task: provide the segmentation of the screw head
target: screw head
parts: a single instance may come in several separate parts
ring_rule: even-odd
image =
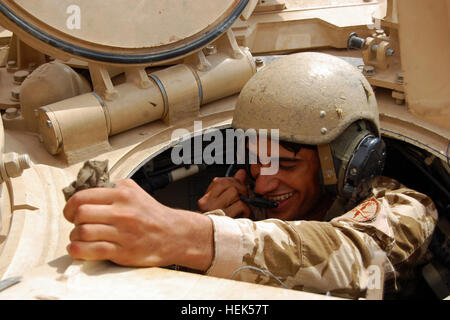
[[[324,118],[326,115],[326,111],[322,110],[321,112],[320,110],[320,118]]]
[[[328,131],[327,128],[321,128],[321,132],[323,135],[327,134]]]

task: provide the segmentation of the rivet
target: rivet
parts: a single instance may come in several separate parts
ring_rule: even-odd
[[[326,112],[322,110],[321,112],[320,110],[320,117],[323,118],[326,116]]]
[[[327,128],[322,128],[321,131],[321,132],[324,136],[327,132]]]

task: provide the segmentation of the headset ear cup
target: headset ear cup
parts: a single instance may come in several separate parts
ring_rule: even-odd
[[[343,197],[357,201],[364,199],[370,194],[373,180],[382,174],[384,167],[386,156],[386,146],[384,142],[381,138],[370,135],[366,135],[361,141],[351,156],[345,171],[344,181],[344,185],[342,189],[342,195]]]

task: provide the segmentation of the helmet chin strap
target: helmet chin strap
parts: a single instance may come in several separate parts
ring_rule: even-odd
[[[317,146],[318,154],[320,162],[321,168],[322,177],[324,186],[336,185],[338,181],[336,174],[336,170],[335,170],[331,148],[329,144],[323,144]]]
[[[318,155],[321,167],[321,177],[322,187],[324,191],[329,194],[334,194],[337,190],[337,185],[338,181],[335,168],[330,144],[317,145]],[[345,212],[344,210],[347,199],[344,199],[338,195],[331,206],[327,211],[324,218],[325,221],[328,221],[335,217],[340,215]],[[334,193],[329,191],[334,190]]]

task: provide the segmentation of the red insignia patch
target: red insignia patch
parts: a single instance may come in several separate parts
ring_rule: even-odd
[[[380,205],[378,201],[374,198],[369,198],[350,211],[348,212],[347,216],[354,220],[358,221],[359,222],[368,222],[374,220],[380,210]]]

